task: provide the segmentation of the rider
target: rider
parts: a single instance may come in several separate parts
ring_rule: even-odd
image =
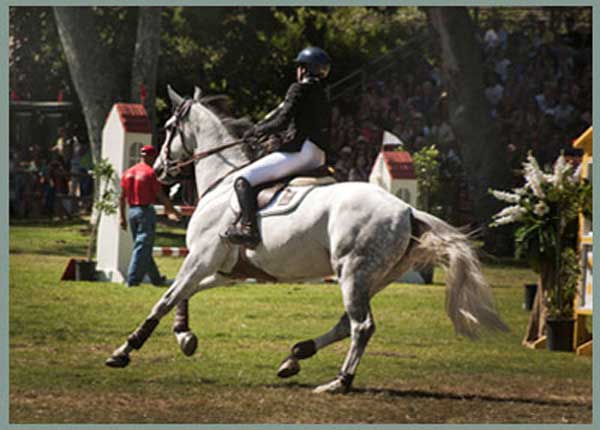
[[[236,176],[234,187],[241,209],[241,217],[239,225],[233,224],[224,232],[224,237],[234,244],[243,245],[253,248],[261,242],[256,217],[257,205],[255,191],[253,187],[307,170],[314,169],[325,165],[331,156],[329,142],[329,129],[331,108],[323,81],[328,75],[331,67],[331,59],[325,51],[317,47],[309,47],[302,50],[295,59],[297,82],[292,83],[288,89],[284,102],[261,122],[244,133],[244,139],[248,139],[285,131],[282,144],[277,151],[257,160],[240,171]]]

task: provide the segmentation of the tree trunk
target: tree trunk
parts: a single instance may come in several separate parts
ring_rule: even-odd
[[[450,122],[457,137],[465,171],[467,175],[474,204],[473,213],[478,223],[485,230],[493,214],[500,209],[500,205],[489,193],[489,188],[505,188],[510,177],[510,172],[506,160],[505,151],[497,138],[498,130],[490,115],[490,108],[484,94],[484,72],[482,50],[475,38],[476,30],[466,7],[426,7],[426,12],[439,45],[442,58],[442,72],[445,86],[447,87]]]
[[[54,13],[55,19],[72,80],[82,106],[94,161],[99,160],[101,152],[101,135],[105,120],[112,106],[119,98],[118,81],[114,65],[98,34],[95,30],[95,21],[92,9],[88,7],[54,7]]]
[[[161,7],[140,7],[139,13],[136,42],[132,66],[131,81],[131,102],[141,102],[140,88],[143,85],[146,91],[146,96],[144,102],[144,106],[149,117],[152,128],[153,144],[156,145],[156,111],[155,107],[157,70],[160,46]]]

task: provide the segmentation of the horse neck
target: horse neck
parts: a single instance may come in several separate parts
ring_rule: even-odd
[[[227,175],[251,162],[242,149],[242,145],[237,145],[199,160],[195,164],[195,171],[196,187],[198,196],[201,196],[221,178],[226,178],[221,182],[228,182],[232,175]],[[227,129],[213,113],[204,108],[206,117],[203,122],[203,132],[198,136],[197,141],[202,143],[201,151],[208,150],[234,142],[240,139],[231,135]]]

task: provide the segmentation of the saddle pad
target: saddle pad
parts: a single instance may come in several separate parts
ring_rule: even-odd
[[[286,214],[291,212],[296,209],[310,191],[314,189],[316,185],[306,186],[289,186],[289,185],[278,193],[269,204],[257,213],[258,217],[266,217]],[[230,206],[233,212],[237,214],[240,210],[236,195],[234,192],[230,201]]]
[[[285,214],[291,212],[296,209],[306,196],[311,191],[315,188],[315,184],[311,186],[288,186],[278,193],[278,195],[272,200],[270,204],[258,212],[259,217],[265,217]]]
[[[332,176],[326,176],[324,177],[298,177],[291,180],[285,188],[265,207],[258,211],[258,216],[263,217],[273,216],[286,214],[295,210],[309,193],[316,187],[329,185],[337,182]]]

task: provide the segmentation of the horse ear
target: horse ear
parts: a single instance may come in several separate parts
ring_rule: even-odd
[[[173,106],[179,106],[183,101],[183,97],[182,97],[176,93],[170,85],[167,85],[167,89],[169,97]]]
[[[200,102],[202,94],[202,90],[197,86],[194,86],[194,93],[193,97],[194,101],[199,102]]]

